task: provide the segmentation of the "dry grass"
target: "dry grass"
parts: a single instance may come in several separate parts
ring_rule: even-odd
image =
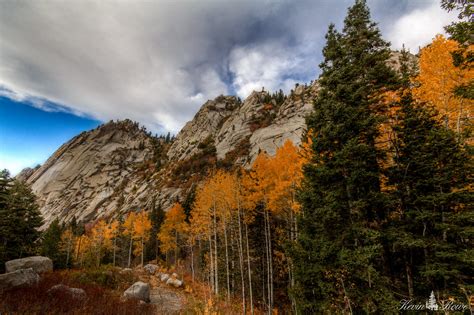
[[[0,314],[154,314],[154,307],[151,305],[142,305],[136,300],[122,300],[121,295],[123,291],[109,289],[92,282],[79,280],[76,275],[80,271],[56,271],[49,273],[43,274],[39,283],[35,286],[13,289],[3,292],[0,296]],[[50,288],[57,284],[63,284],[71,287],[84,289],[87,295],[86,300],[79,300],[70,295],[65,292],[55,292],[53,295],[47,292]],[[118,288],[123,286],[117,283]]]

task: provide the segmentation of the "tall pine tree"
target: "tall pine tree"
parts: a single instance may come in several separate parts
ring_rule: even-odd
[[[473,261],[473,238],[474,214],[472,210],[472,194],[469,189],[469,184],[472,180],[472,162],[466,150],[458,141],[455,134],[450,130],[445,128],[437,119],[437,114],[434,109],[414,100],[410,91],[408,68],[405,57],[401,64],[403,85],[397,114],[399,122],[394,128],[393,153],[393,164],[388,170],[388,185],[393,186],[391,196],[395,206],[386,233],[393,250],[392,270],[395,272],[394,279],[404,279],[405,283],[401,288],[409,298],[425,296],[434,289],[440,299],[455,296],[461,299],[473,292],[474,286],[472,279]],[[403,52],[402,57],[407,54]]]
[[[35,254],[38,246],[38,242],[40,234],[38,228],[42,225],[42,221],[36,200],[36,196],[33,193],[30,188],[23,183],[11,179],[7,171],[1,171],[0,176],[0,268],[3,268],[3,263],[9,260],[23,257]]]
[[[383,274],[382,246],[379,228],[386,215],[383,195],[380,188],[380,170],[378,162],[382,157],[375,144],[380,120],[374,109],[378,102],[378,96],[382,90],[397,82],[395,74],[386,64],[390,54],[388,43],[383,40],[377,27],[370,19],[369,11],[365,1],[357,1],[348,11],[342,34],[336,31],[332,24],[326,36],[327,42],[323,52],[324,60],[321,66],[322,72],[319,82],[321,88],[314,105],[314,111],[307,121],[308,129],[313,131],[312,159],[304,170],[304,178],[300,195],[302,210],[298,223],[299,236],[292,254],[294,260],[296,285],[295,294],[298,309],[301,313],[342,312],[374,312],[393,309],[396,305]]]

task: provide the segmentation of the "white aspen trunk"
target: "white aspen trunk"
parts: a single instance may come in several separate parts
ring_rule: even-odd
[[[227,300],[229,303],[230,299],[230,285],[229,268],[228,249],[227,230],[225,216],[224,214],[224,231],[225,249],[226,267],[226,272],[227,290]]]
[[[141,242],[141,264],[143,268],[144,265],[144,238],[142,235]]]
[[[82,240],[82,234],[79,238],[79,242],[76,255],[76,261],[80,260],[79,259],[80,252]]]
[[[114,236],[113,247],[113,265],[115,268],[116,262],[116,236]]]
[[[244,274],[243,253],[243,242],[242,238],[241,219],[241,213],[240,206],[238,206],[238,219],[239,239],[238,246],[239,256],[240,272],[241,276],[242,296],[243,310],[243,314],[246,314],[246,308],[245,287]]]
[[[209,276],[212,290],[215,292],[215,288],[214,271],[214,267],[213,250],[212,240],[211,233],[209,233],[209,257],[210,265]]]
[[[174,263],[176,268],[178,267],[178,263],[177,259],[178,253],[178,233],[179,232],[175,231],[175,256]]]
[[[266,270],[267,298],[267,304],[268,312],[270,315],[270,267],[269,260],[270,262],[269,253],[269,249],[268,251],[269,245],[267,223],[266,210],[264,210],[264,224],[265,244],[265,248],[266,266]]]
[[[219,289],[218,270],[218,259],[217,240],[217,226],[216,209],[214,205],[213,210],[214,217],[213,220],[214,226],[213,224],[214,234],[214,257],[215,261],[214,265],[215,279],[215,291],[217,296],[219,293]]]
[[[192,278],[192,282],[194,282],[195,275],[194,266],[194,255],[193,246],[191,243],[191,264]]]
[[[248,274],[249,286],[249,295],[250,301],[251,313],[252,315],[254,314],[253,299],[252,278],[251,273],[250,254],[249,249],[248,232],[248,228],[246,223],[245,225],[246,241],[247,261]]]
[[[132,239],[132,235],[130,235],[129,251],[128,260],[128,268],[130,268],[131,264],[131,260],[132,244],[133,240]]]
[[[68,241],[67,253],[66,262],[66,268],[68,268],[70,254],[71,248],[70,250],[71,246],[72,240],[71,237]]]

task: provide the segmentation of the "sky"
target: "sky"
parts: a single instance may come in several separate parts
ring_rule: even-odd
[[[23,168],[42,163],[62,144],[82,131],[91,129],[108,120],[128,118],[137,121],[155,133],[177,133],[184,124],[191,119],[205,101],[221,94],[237,95],[243,99],[254,90],[264,89],[271,91],[282,89],[287,92],[297,83],[305,83],[317,78],[325,32],[332,21],[340,29],[347,9],[353,0],[187,0],[123,1],[97,0],[71,1],[44,0],[40,1],[19,1],[7,0],[0,2],[0,168],[8,168],[14,175]],[[403,44],[415,53],[438,33],[443,33],[443,27],[456,19],[456,14],[442,11],[438,0],[367,0],[374,20],[378,22],[384,38],[392,43],[392,49],[400,49]]]

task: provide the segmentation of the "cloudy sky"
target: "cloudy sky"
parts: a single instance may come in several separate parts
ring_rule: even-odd
[[[0,2],[0,169],[5,167],[15,173],[24,167],[43,162],[61,144],[82,130],[93,128],[103,121],[128,118],[138,121],[154,132],[177,132],[190,119],[204,102],[221,94],[234,94],[244,98],[254,89],[283,90],[288,91],[298,82],[308,82],[317,77],[325,33],[331,21],[340,27],[351,0],[232,0],[104,1],[100,0],[68,1],[20,1],[6,0]],[[404,43],[413,52],[430,41],[435,34],[444,32],[442,27],[455,19],[455,13],[449,14],[440,9],[438,0],[368,0],[373,18],[378,22],[384,36],[396,50]]]

